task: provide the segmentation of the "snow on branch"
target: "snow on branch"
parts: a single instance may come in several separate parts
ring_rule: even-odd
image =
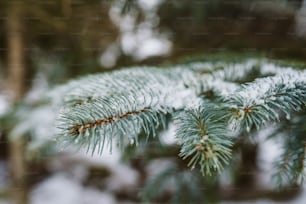
[[[285,113],[287,118],[290,119],[290,113],[293,111],[300,111],[305,107],[306,95],[306,72],[300,72],[296,71],[289,74],[285,74],[277,75],[273,77],[269,77],[257,79],[253,82],[243,86],[240,90],[232,94],[224,100],[226,105],[233,109],[233,119],[238,121],[241,127],[249,131],[254,124],[258,129],[264,124],[270,121],[275,121],[279,120],[279,113],[281,112]]]
[[[64,107],[59,115],[57,127],[61,130],[60,134],[70,141],[83,146],[92,147],[93,153],[98,146],[98,152],[102,152],[105,141],[110,145],[115,137],[118,139],[118,144],[123,147],[129,140],[138,143],[138,136],[142,131],[147,135],[156,135],[156,129],[166,126],[166,115],[170,113],[174,110],[183,108],[185,101],[196,97],[195,93],[186,88],[183,83],[178,80],[180,75],[190,71],[186,70],[171,70],[171,72],[155,68],[134,68],[136,69],[123,70],[109,74],[96,76],[91,76],[80,80],[80,86],[74,86],[78,83],[70,83],[69,92],[64,97]]]
[[[199,164],[203,175],[211,175],[215,172],[220,172],[231,157],[231,151],[232,143],[228,133],[227,125],[224,120],[225,116],[222,112],[212,105],[208,103],[204,103],[197,108],[183,111],[175,117],[177,127],[176,134],[181,148],[180,155],[185,159],[189,158],[190,160],[188,165],[193,168]]]
[[[286,115],[289,120],[290,113],[305,110],[306,92],[306,71],[297,71],[289,67],[281,67],[265,60],[257,60],[253,59],[237,63],[218,63],[198,62],[163,68],[149,67],[137,67],[101,74],[92,75],[72,81],[53,90],[49,95],[52,103],[60,107],[59,115],[57,119],[58,136],[68,143],[72,143],[86,148],[93,153],[97,151],[101,153],[105,145],[111,148],[114,138],[119,146],[123,147],[127,144],[133,143],[138,144],[138,136],[142,133],[148,136],[157,136],[159,130],[166,127],[170,116],[174,117],[177,126],[176,135],[181,146],[180,156],[188,160],[191,167],[199,165],[203,175],[211,175],[215,172],[220,172],[231,158],[232,141],[230,136],[235,132],[230,128],[233,123],[237,129],[250,131],[254,127],[259,128],[267,123],[281,120],[282,113]]]

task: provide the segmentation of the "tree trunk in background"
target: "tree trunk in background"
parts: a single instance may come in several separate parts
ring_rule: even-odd
[[[64,17],[66,17],[66,18],[71,16],[71,0],[62,0],[62,12]]]
[[[25,68],[24,57],[23,30],[22,13],[22,9],[23,5],[22,2],[16,1],[12,1],[8,7],[7,20],[7,32],[8,54],[8,70],[9,75],[8,78],[8,82],[9,88],[12,92],[13,101],[16,103],[21,99],[24,89]],[[25,142],[23,137],[19,136],[18,139],[9,139],[9,145],[11,182],[11,196],[13,203],[20,204],[24,204],[28,203],[27,194],[26,167],[25,156]]]

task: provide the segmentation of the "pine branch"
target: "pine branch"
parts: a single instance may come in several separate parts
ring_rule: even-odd
[[[189,84],[191,80],[194,82],[198,95],[211,91],[217,96],[223,97],[233,93],[240,88],[241,84],[248,82],[254,81],[257,77],[264,77],[276,75],[281,74],[291,74],[297,71],[289,67],[281,67],[269,62],[264,59],[247,59],[239,63],[219,62],[210,63],[212,62],[195,62],[185,65],[185,67],[193,71],[194,73],[189,79]]]
[[[284,112],[289,118],[291,111],[300,111],[305,107],[306,95],[306,72],[293,72],[290,74],[280,75],[258,79],[242,88],[241,90],[225,99],[224,102],[233,112],[232,120],[240,125],[237,125],[248,131],[254,126],[258,129],[263,125],[271,121],[279,121],[279,112]]]
[[[119,107],[119,103],[125,103],[124,99],[118,98],[112,109],[104,110],[101,105],[107,101],[97,100],[91,104],[87,104],[74,108],[73,111],[62,112],[60,116],[58,127],[63,130],[62,134],[66,135],[65,139],[71,140],[68,142],[73,142],[82,146],[86,146],[92,149],[93,154],[98,146],[98,152],[101,153],[105,142],[107,142],[111,148],[112,141],[117,135],[118,139],[118,144],[122,147],[128,143],[134,143],[138,144],[138,136],[141,131],[143,131],[148,135],[155,135],[155,131],[161,124],[164,128],[166,122],[164,110],[160,109],[160,110],[149,107],[144,107],[140,109],[136,109],[133,107],[126,106],[125,109],[115,109]],[[132,104],[130,100],[128,104]],[[113,103],[108,101],[106,102],[111,103]]]
[[[188,165],[193,168],[199,164],[203,175],[212,175],[213,172],[220,172],[231,157],[231,149],[232,143],[228,134],[227,125],[224,121],[224,116],[221,111],[212,105],[204,103],[196,109],[183,111],[175,118],[178,128],[176,134],[181,146],[180,156],[184,159],[191,158]]]
[[[296,71],[291,68],[282,68],[266,61],[248,60],[239,64],[197,62],[164,69],[148,67],[131,68],[104,74],[93,75],[73,81],[54,90],[50,96],[52,103],[62,107],[57,122],[58,134],[65,142],[77,144],[92,151],[101,153],[105,145],[112,147],[113,139],[121,148],[130,143],[138,143],[138,134],[143,133],[147,136],[155,136],[158,129],[165,128],[168,120],[165,115],[174,115],[177,126],[176,136],[181,147],[180,156],[184,159],[189,159],[189,166],[194,167],[199,165],[203,175],[211,175],[216,172],[220,172],[231,158],[231,151],[232,145],[231,136],[237,129],[250,131],[254,126],[258,129],[269,122],[279,121],[284,114],[289,117],[292,112],[299,112],[306,109],[306,71]],[[298,165],[290,164],[295,170]],[[295,151],[291,155],[298,156]],[[288,165],[283,168],[289,170]],[[234,125],[235,129],[228,128]],[[286,147],[291,145],[287,142]]]
[[[301,112],[301,113],[294,117],[294,120],[287,121],[275,131],[275,134],[279,136],[281,135],[284,140],[283,145],[283,152],[280,156],[279,160],[275,161],[275,175],[273,176],[274,180],[278,187],[287,186],[298,184],[299,185],[303,184],[306,178],[306,171],[305,167],[306,157],[305,159],[306,153],[305,139],[306,127],[306,118],[305,111]]]
[[[134,68],[136,69],[123,70],[107,74],[95,76],[90,76],[71,83],[62,92],[69,91],[64,98],[64,107],[60,114],[57,125],[60,130],[60,134],[70,143],[72,142],[88,148],[94,151],[102,152],[105,142],[111,146],[113,139],[117,137],[119,146],[123,147],[130,141],[138,143],[138,135],[142,130],[147,135],[156,135],[156,129],[160,127],[165,127],[166,122],[165,115],[176,109],[184,107],[186,93],[188,100],[196,95],[192,92],[188,91],[182,82],[178,81],[180,75],[185,74],[188,70],[173,69],[171,72],[155,68]],[[84,84],[81,88],[78,84]]]

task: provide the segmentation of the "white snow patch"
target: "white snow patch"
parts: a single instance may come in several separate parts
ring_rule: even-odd
[[[157,28],[160,19],[157,13],[158,8],[162,0],[154,0],[150,1],[140,0],[136,3],[138,3],[140,10],[135,9],[124,15],[121,14],[122,1],[113,5],[110,10],[109,15],[111,19],[121,32],[119,39],[118,46],[120,46],[125,54],[131,56],[136,60],[142,60],[154,56],[160,56],[167,55],[171,50],[172,44],[168,37],[165,33],[161,33]],[[140,11],[144,15],[144,20],[138,24],[137,17]],[[113,58],[118,57],[114,55],[112,58],[110,55],[105,55],[112,63],[109,63],[113,66]],[[107,62],[106,58],[103,60],[106,62],[101,61],[102,64]]]
[[[31,90],[29,91],[25,97],[25,102],[29,103],[33,103],[42,99],[42,98],[49,89],[49,85],[46,77],[43,73],[40,73],[36,74],[35,78],[34,78]]]
[[[139,177],[139,176],[138,172],[125,165],[121,164],[117,164],[119,165],[113,166],[112,167],[111,172],[112,170],[112,175],[108,178],[106,184],[107,182],[108,189],[112,190],[113,191],[119,191],[127,189],[137,188]]]
[[[107,188],[113,191],[119,191],[128,188],[132,188],[138,185],[139,176],[138,172],[125,164],[121,163],[120,158],[120,151],[116,148],[114,146],[111,154],[106,147],[101,155],[97,153],[93,154],[88,154],[83,150],[73,154],[69,153],[55,157],[50,164],[49,168],[53,171],[68,171],[72,174],[75,179],[82,180],[88,174],[84,173],[84,169],[79,169],[79,171],[75,171],[75,167],[79,165],[84,166],[87,170],[90,166],[94,166],[108,169],[112,173],[106,180]]]
[[[20,121],[14,128],[10,134],[11,134],[11,136],[15,138],[25,134],[26,133],[30,133],[32,137],[33,137],[29,147],[30,149],[34,149],[39,147],[53,140],[55,131],[54,122],[54,121],[56,117],[56,113],[51,106],[42,106],[32,110],[24,109],[20,110],[17,114],[19,115]]]
[[[177,143],[175,136],[175,133],[176,127],[174,123],[171,123],[169,124],[167,129],[160,133],[160,139],[163,144],[168,145],[173,145]]]
[[[75,181],[70,179],[63,175],[59,174],[58,174],[49,178],[36,186],[31,194],[31,203],[34,204],[68,204],[72,203],[76,204],[81,203],[80,201],[84,195],[82,191],[83,190],[80,184]]]
[[[152,9],[156,9],[159,5],[160,3],[161,5],[162,0],[149,0],[151,1],[145,0],[138,0],[138,3],[142,9],[147,11],[147,10],[151,11]]]
[[[0,117],[7,113],[9,111],[10,107],[10,103],[8,97],[5,95],[0,95]]]
[[[262,188],[269,189],[274,189],[275,187],[271,181],[272,176],[274,172],[273,171],[273,162],[274,162],[278,159],[282,152],[281,141],[276,139],[270,140],[267,139],[267,135],[268,136],[274,131],[275,127],[276,126],[271,126],[266,128],[259,131],[258,130],[257,136],[259,144],[258,159],[258,163],[260,171],[259,170],[258,181],[258,186],[259,184]]]
[[[120,54],[120,49],[117,43],[113,43],[104,51],[102,55],[101,55],[99,60],[102,65],[107,68],[110,68],[116,65],[116,62]]]
[[[122,35],[121,42],[122,48],[125,54],[132,55],[135,59],[140,60],[146,59],[146,58],[154,56],[160,56],[165,55],[169,53],[171,49],[171,43],[165,36],[155,32],[152,29],[148,28],[140,27],[140,26],[133,32],[128,32]]]
[[[120,153],[118,149],[114,147],[112,153],[108,152],[108,148],[104,148],[102,153],[101,155],[97,153],[92,154],[90,153],[86,153],[86,149],[81,149],[77,151],[72,147],[66,149],[60,154],[54,158],[53,158],[51,162],[47,163],[50,165],[49,166],[48,168],[52,171],[59,171],[67,168],[74,168],[75,165],[80,164],[87,166],[106,167],[112,169],[112,167],[116,166],[120,161]]]
[[[117,203],[113,195],[109,193],[103,192],[90,188],[85,188],[78,182],[62,174],[58,173],[50,177],[36,186],[31,193],[30,198],[32,204],[75,204],[89,204],[98,203],[109,204],[113,204]]]
[[[144,59],[148,57],[157,56],[161,56],[165,55],[169,53],[171,49],[171,43],[169,40],[161,38],[154,36],[151,37],[147,39],[140,39],[137,41],[143,45],[141,46],[137,49],[135,54],[137,59],[140,60]]]

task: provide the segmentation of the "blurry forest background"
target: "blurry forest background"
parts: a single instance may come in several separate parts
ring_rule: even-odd
[[[119,68],[130,66],[172,64],[192,59],[207,58],[215,60],[235,59],[241,56],[264,56],[278,60],[285,60],[295,64],[302,64],[306,62],[306,1],[301,0],[116,0],[0,0],[0,196],[0,203],[66,204],[105,203],[141,203],[141,197],[149,198],[157,203],[179,202],[186,203],[179,192],[174,193],[169,190],[151,195],[153,190],[146,186],[147,181],[175,159],[178,149],[169,136],[165,136],[164,141],[152,142],[137,152],[131,148],[126,150],[122,158],[116,149],[110,155],[107,151],[102,155],[88,155],[84,152],[54,147],[49,124],[54,115],[52,108],[45,106],[41,99],[51,88],[70,79],[93,73],[106,72]],[[259,187],[254,184],[254,176],[258,169],[258,156],[265,153],[258,153],[257,142],[246,144],[244,163],[241,168],[246,174],[240,175],[235,185],[237,189],[229,193],[226,189],[219,195],[214,195],[213,187],[206,187],[208,201],[215,196],[224,203],[243,202],[252,200],[256,202],[277,202],[300,203],[306,196],[300,188],[277,192],[271,191],[270,187]],[[170,174],[173,179],[185,179],[192,184],[189,177],[183,178],[181,174]],[[174,181],[169,181],[168,185],[176,185]],[[139,192],[144,189],[143,196],[139,196]],[[274,150],[270,143],[267,149]],[[163,134],[171,136],[171,131]],[[164,146],[171,146],[171,151]]]

